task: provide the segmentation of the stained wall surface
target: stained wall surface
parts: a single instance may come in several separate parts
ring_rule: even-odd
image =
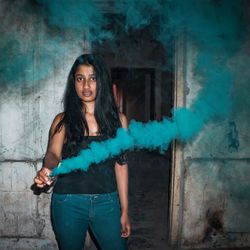
[[[68,72],[76,57],[85,52],[90,52],[90,47],[88,42],[84,40],[82,33],[69,29],[60,30],[49,26],[46,19],[40,14],[37,5],[32,6],[29,1],[22,0],[11,5],[6,1],[2,1],[0,8],[1,16],[5,13],[15,13],[17,9],[23,10],[22,15],[17,13],[14,20],[10,14],[5,16],[1,30],[4,39],[1,43],[1,48],[4,52],[4,58],[0,62],[1,69],[0,84],[1,90],[0,97],[0,141],[1,145],[0,158],[0,189],[1,193],[0,200],[1,211],[0,216],[0,249],[57,249],[56,243],[50,221],[50,194],[34,195],[30,188],[36,173],[42,166],[42,160],[46,150],[49,129],[55,115],[62,111],[62,99]],[[133,181],[137,191],[131,191],[132,198],[138,201],[132,204],[132,215],[135,222],[134,235],[130,242],[131,249],[140,249],[143,245],[158,246],[164,245],[167,240],[167,193],[168,181],[164,183],[156,182],[151,177],[154,172],[152,166],[156,161],[160,170],[165,172],[160,176],[168,179],[169,164],[166,160],[166,171],[164,171],[164,160],[158,163],[159,159],[156,155],[148,164],[140,165],[145,168],[142,174],[139,168]],[[124,58],[123,53],[127,48],[124,44],[116,58],[107,58],[111,67],[144,68],[154,68],[156,73],[155,92],[155,117],[161,117],[161,106],[162,100],[161,89],[163,81],[163,74],[160,70],[161,61],[155,52],[155,42],[146,43],[150,45],[144,45],[144,53],[131,48],[130,54],[134,54],[134,58]],[[142,184],[144,180],[138,180],[139,176],[151,183],[155,183],[156,191],[151,190],[145,198],[144,192],[150,188]],[[159,222],[162,227],[161,234],[156,232],[156,237],[152,236],[152,232]],[[143,207],[138,200],[147,203],[147,209],[141,212],[141,218],[136,212]],[[91,240],[87,237],[86,249],[96,249]],[[164,202],[165,210],[161,209],[160,202]],[[171,103],[170,98],[165,101],[169,107]],[[134,165],[140,164],[137,158]],[[150,216],[158,211],[155,217]],[[164,187],[166,192],[160,193]],[[142,237],[148,237],[147,242]],[[149,46],[152,50],[146,51]],[[160,197],[154,201],[155,196]],[[148,175],[146,179],[143,175]],[[139,44],[139,48],[143,45]]]
[[[68,72],[76,56],[89,50],[89,44],[77,33],[71,30],[48,29],[46,22],[38,13],[36,9],[30,9],[25,16],[18,15],[17,9],[27,7],[27,1],[20,1],[10,4],[6,1],[1,1],[0,10],[0,16],[4,16],[0,30],[5,40],[1,39],[1,49],[6,53],[1,57],[0,98],[0,140],[1,146],[0,161],[0,249],[56,249],[56,245],[50,222],[50,215],[49,211],[50,195],[44,194],[36,197],[30,189],[35,173],[41,166],[41,162],[46,149],[49,127],[55,115],[62,110],[61,100],[63,93]],[[249,107],[242,105],[241,98],[236,99],[239,104],[230,119],[216,123],[208,124],[195,140],[185,145],[184,152],[184,193],[182,229],[180,238],[184,247],[209,247],[250,246],[250,228],[249,178],[250,174],[249,161]],[[195,47],[189,46],[187,51],[186,78],[186,91],[185,95],[188,107],[196,97],[200,86],[193,69],[197,51]],[[247,66],[249,65],[243,55],[249,52],[247,43],[245,48],[231,60],[232,68],[237,65],[244,69],[245,75],[235,72],[237,83],[232,91],[243,94],[246,101],[249,90]],[[161,90],[159,84],[157,91],[158,96]],[[160,102],[156,102],[156,106],[160,106]],[[93,246],[88,242],[89,249]],[[135,66],[141,65],[141,60]],[[128,67],[125,63],[121,66]],[[145,67],[153,65],[142,65]]]
[[[197,247],[216,248],[224,247],[228,248],[233,247],[250,247],[250,196],[249,189],[250,177],[249,116],[249,102],[244,93],[250,93],[250,88],[248,82],[249,76],[249,72],[242,67],[242,61],[246,60],[245,55],[249,49],[248,41],[244,45],[230,60],[228,64],[234,77],[234,86],[232,87],[231,98],[233,105],[232,111],[228,118],[208,123],[195,139],[190,142],[185,144],[183,152],[184,190],[183,211],[182,244],[184,248]],[[187,48],[187,66],[185,86],[186,92],[184,95],[186,100],[186,106],[189,108],[196,99],[201,88],[200,76],[195,73],[195,65],[199,49],[189,41]]]
[[[50,194],[34,195],[30,188],[37,170],[42,166],[42,159],[46,151],[49,128],[54,116],[62,110],[62,99],[68,72],[76,57],[87,50],[87,44],[83,44],[81,37],[71,31],[48,30],[45,20],[36,14],[36,10],[26,11],[24,16],[19,15],[17,10],[30,7],[25,0],[11,3],[7,1],[1,1],[0,8],[0,15],[6,17],[1,20],[1,50],[5,53],[1,55],[0,100],[0,143],[1,147],[0,154],[0,249],[56,249],[56,245],[50,222]],[[61,32],[62,39],[57,40],[56,35]]]

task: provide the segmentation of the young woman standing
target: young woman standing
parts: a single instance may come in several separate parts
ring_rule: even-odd
[[[103,162],[96,164],[92,164],[86,172],[82,171],[75,171],[71,173],[58,176],[54,185],[51,204],[51,214],[53,229],[60,249],[65,250],[83,250],[85,238],[88,227],[90,228],[96,239],[101,249],[108,250],[120,250],[127,249],[126,238],[131,234],[131,227],[128,212],[128,168],[125,157],[121,156],[114,159],[109,159]],[[64,98],[64,112],[56,116],[51,126],[48,147],[44,160],[43,166],[34,179],[37,186],[41,188],[52,184],[48,177],[53,167],[57,166],[62,159],[75,156],[83,149],[88,147],[89,143],[93,141],[101,141],[109,138],[115,136],[116,130],[120,127],[127,127],[127,122],[126,117],[118,112],[113,95],[111,79],[107,70],[102,60],[94,54],[84,54],[77,58],[70,71]]]

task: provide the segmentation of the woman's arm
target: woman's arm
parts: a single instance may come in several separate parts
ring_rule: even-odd
[[[116,162],[115,166],[115,170],[117,185],[119,196],[121,207],[121,213],[122,237],[128,237],[131,233],[131,226],[128,213],[128,165],[126,164],[120,165],[120,164]],[[127,121],[126,117],[122,114],[120,116],[121,123],[123,128],[127,128]]]
[[[52,183],[49,179],[48,177],[54,167],[56,167],[59,163],[61,159],[61,153],[63,145],[65,138],[65,129],[63,125],[60,130],[55,133],[55,131],[56,127],[61,120],[63,116],[63,114],[58,114],[53,121],[50,129],[48,146],[47,149],[43,162],[43,164],[42,168],[38,171],[36,176],[34,179],[35,184],[39,187],[41,188]]]

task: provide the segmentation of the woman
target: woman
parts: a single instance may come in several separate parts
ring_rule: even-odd
[[[60,249],[67,250],[83,249],[87,229],[90,228],[96,239],[101,249],[105,249],[109,250],[113,249],[118,250],[127,249],[126,238],[130,235],[131,229],[128,213],[128,167],[124,157],[122,156],[115,159],[110,159],[98,164],[92,164],[86,172],[82,171],[77,171],[67,174],[58,176],[54,185],[51,206],[51,213],[53,229]],[[48,147],[44,160],[43,166],[34,179],[34,181],[38,187],[42,188],[46,185],[52,184],[48,177],[53,167],[57,166],[62,159],[77,155],[81,149],[87,148],[89,143],[93,141],[100,141],[114,136],[118,127],[127,127],[127,122],[126,118],[123,114],[119,114],[114,100],[110,76],[101,59],[92,54],[84,54],[77,58],[70,71],[64,98],[64,112],[56,116],[51,126]]]

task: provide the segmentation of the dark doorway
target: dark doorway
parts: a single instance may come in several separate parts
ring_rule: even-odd
[[[154,118],[154,81],[155,77],[153,69],[149,69],[125,68],[114,68],[111,70],[112,80],[116,87],[116,92],[117,100],[120,111],[126,114],[128,120],[133,119],[140,121],[146,122]]]
[[[130,178],[129,190],[130,210],[133,228],[133,233],[129,240],[129,249],[137,250],[142,249],[158,249],[156,250],[166,249],[168,242],[168,194],[170,166],[170,154],[168,152],[161,156],[158,151],[152,152],[145,150],[142,150],[128,153],[129,165],[129,180]],[[116,94],[119,107],[122,112],[126,114],[128,120],[135,119],[138,121],[146,122],[155,118],[155,73],[154,69],[113,68],[111,71]]]
[[[173,51],[173,47],[166,48],[153,38],[151,30],[156,31],[157,27],[148,27],[140,30],[124,32],[123,20],[121,16],[116,16],[112,14],[109,28],[116,35],[115,39],[106,43],[98,44],[93,44],[93,51],[102,55],[110,67],[114,90],[116,94],[118,107],[127,117],[129,121],[132,119],[143,122],[156,119],[160,120],[165,116],[169,116],[173,103],[172,91],[173,87],[173,71],[168,59],[169,51]],[[171,158],[170,150],[161,155],[158,151],[151,152],[147,150],[129,152],[128,156],[129,168],[129,192],[130,214],[132,222],[132,234],[129,240],[129,250],[147,249],[156,250],[164,250],[168,249],[168,223],[169,189]]]

